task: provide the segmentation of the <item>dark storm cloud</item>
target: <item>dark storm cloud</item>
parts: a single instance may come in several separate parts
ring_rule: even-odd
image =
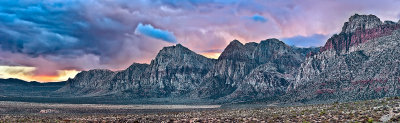
[[[0,38],[1,36],[0,44],[2,49],[13,52],[25,54],[35,57],[42,55],[61,55],[71,57],[87,52],[95,53],[94,50],[85,48],[91,43],[82,39],[86,35],[77,31],[83,30],[79,22],[84,20],[74,9],[70,7],[65,3],[64,4],[32,2],[18,2],[18,4],[11,2],[8,4],[0,4],[0,27]]]
[[[107,15],[100,15],[92,17],[86,14],[86,8],[82,2],[77,0],[61,1],[56,0],[52,1],[40,1],[23,0],[19,1],[0,1],[0,34],[1,58],[10,60],[6,64],[16,64],[24,66],[31,66],[37,68],[35,73],[39,75],[52,75],[57,74],[57,70],[64,69],[72,69],[83,70],[97,68],[113,68],[106,66],[101,66],[105,64],[114,64],[113,61],[121,50],[125,42],[125,32],[132,31],[125,27],[114,18]],[[114,68],[121,68],[121,66],[117,66]]]
[[[99,63],[110,63],[117,52],[118,54],[124,43],[126,33],[124,32],[132,31],[110,15],[105,15],[101,12],[100,15],[87,15],[86,1],[71,0],[67,1],[39,1],[21,0],[23,1],[11,2],[3,2],[0,6],[0,43],[2,51],[8,51],[14,53],[18,53],[27,55],[33,57],[43,56],[43,57],[56,62],[71,58],[70,59],[78,58],[88,54],[92,54],[98,56],[100,60]]]

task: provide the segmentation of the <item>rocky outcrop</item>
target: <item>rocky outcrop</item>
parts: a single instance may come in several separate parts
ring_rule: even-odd
[[[348,22],[345,22],[343,27],[342,28],[342,33],[352,33],[357,31],[357,29],[364,30],[375,28],[381,25],[382,25],[382,23],[380,19],[374,15],[360,15],[356,14],[350,17]]]
[[[255,99],[276,98],[286,93],[286,90],[289,84],[294,81],[294,76],[292,75],[281,73],[277,71],[279,71],[276,65],[271,63],[267,63],[259,66],[252,70],[242,81],[243,81],[237,88],[234,92],[227,97],[228,98],[241,101],[250,101]]]
[[[251,54],[254,48],[257,47],[258,44],[256,43],[249,43],[245,45],[244,45],[237,40],[233,40],[224,50],[221,54],[219,58],[217,59],[222,60],[228,60],[243,61],[247,61],[251,59]]]
[[[57,91],[59,92],[63,92],[70,93],[74,95],[82,95],[91,94],[87,96],[90,96],[99,95],[107,93],[111,91],[111,85],[108,84],[115,75],[117,73],[110,70],[105,70],[97,69],[95,70],[83,71],[77,74],[74,79],[71,79],[67,80],[66,85],[62,88]]]
[[[202,79],[210,70],[214,66],[215,60],[209,59],[194,52],[179,44],[178,45],[164,48],[160,51],[155,59],[151,61],[151,63],[147,69],[144,74],[145,79],[142,80],[142,87],[145,92],[149,92],[149,97],[156,95],[161,97],[176,96],[192,96],[193,90],[197,90],[202,82]]]
[[[298,68],[305,58],[306,51],[313,51],[314,48],[295,48],[291,47],[276,39],[268,39],[260,42],[257,46],[252,52],[251,57],[252,64],[255,65],[239,82],[235,91],[227,97],[232,99],[239,100],[247,100],[247,101],[256,99],[275,98],[285,94],[287,88],[289,84],[293,82]]]
[[[341,53],[341,51],[347,52],[349,49],[351,47],[379,37],[391,35],[393,31],[400,29],[400,25],[386,21],[385,24],[380,21],[380,19],[373,15],[359,15],[357,14],[351,17],[350,16],[349,22],[345,23],[340,34],[336,34],[329,39],[328,40],[325,45],[325,46],[321,48],[321,52],[332,49],[336,51],[336,53]]]
[[[384,24],[387,25],[395,25],[397,23],[395,22],[386,20],[385,22],[384,20]]]
[[[253,59],[252,53],[254,49],[258,46],[258,43],[248,43],[244,45],[240,42],[238,40],[234,40],[227,46],[221,54],[214,66],[206,76],[204,85],[201,85],[206,88],[201,88],[198,93],[200,97],[205,98],[218,98],[223,97],[232,93],[237,87],[239,83],[243,80],[245,76],[249,74],[251,70],[257,66],[252,59]]]
[[[341,33],[330,38],[320,52],[313,56],[307,58],[300,68],[295,81],[289,86],[288,91],[291,95],[290,98],[293,101],[313,101],[317,100],[328,101],[347,101],[363,99],[369,99],[390,96],[395,96],[400,94],[400,79],[400,59],[399,55],[400,37],[400,25],[386,22],[385,24],[377,22],[376,16],[367,15],[354,15],[345,24]],[[355,25],[363,25],[361,26],[350,26],[357,29],[348,29],[349,25]],[[358,22],[351,22],[356,20]]]
[[[117,72],[114,77],[113,76],[111,80],[107,80],[107,82],[111,89],[113,93],[118,93],[122,92],[127,93],[125,92],[134,93],[138,95],[143,96],[143,93],[141,88],[142,80],[146,79],[145,78],[144,73],[146,69],[147,69],[149,65],[147,64],[141,64],[135,63],[133,64],[125,70]]]

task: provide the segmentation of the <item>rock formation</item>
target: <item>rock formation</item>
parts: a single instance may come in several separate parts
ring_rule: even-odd
[[[352,100],[377,98],[387,96],[394,96],[400,94],[400,58],[398,54],[400,53],[400,24],[388,22],[382,23],[375,15],[356,15],[349,18],[349,21],[344,24],[342,32],[330,38],[317,54],[307,58],[299,69],[295,82],[290,85],[288,90],[295,101],[300,101],[319,100],[324,101],[328,100],[343,101],[348,101]]]
[[[269,39],[256,43],[252,42],[244,44],[237,40],[232,41],[225,49],[218,59],[210,59],[200,55],[179,44],[163,48],[150,64],[134,64],[125,70],[115,72],[107,70],[94,70],[81,72],[73,79],[68,80],[66,86],[57,91],[61,93],[69,93],[75,96],[103,96],[108,95],[121,97],[148,98],[167,98],[172,97],[189,98],[216,99],[228,101],[247,101],[263,99],[270,100],[297,101],[342,101],[377,98],[387,96],[400,95],[400,48],[400,24],[389,21],[382,22],[379,18],[373,15],[361,15],[355,14],[344,25],[341,32],[330,37],[322,48],[303,48],[291,47],[276,39]]]

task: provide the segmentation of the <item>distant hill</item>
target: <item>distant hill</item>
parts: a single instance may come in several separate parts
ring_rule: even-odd
[[[8,97],[13,96],[17,97],[24,96],[29,97],[34,96],[38,96],[42,97],[45,96],[49,96],[55,91],[64,86],[65,86],[65,82],[42,83],[36,82],[27,82],[22,80],[16,79],[0,79],[0,97]]]

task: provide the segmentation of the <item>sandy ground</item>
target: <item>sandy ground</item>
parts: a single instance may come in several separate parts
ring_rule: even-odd
[[[101,109],[138,109],[136,110],[145,109],[150,109],[148,110],[155,109],[206,109],[219,108],[222,106],[220,105],[116,105],[96,104],[65,104],[45,103],[38,103],[20,102],[0,101],[0,107],[35,107],[40,108],[38,107],[47,108],[82,108]]]
[[[50,104],[34,103],[12,102],[0,102],[0,122],[121,122],[125,123],[145,122],[305,122],[394,122],[400,121],[400,100],[397,96],[392,98],[388,98],[372,100],[342,103],[307,105],[293,106],[277,106],[276,104],[265,107],[253,108],[222,108],[218,105],[108,105],[86,104]]]

